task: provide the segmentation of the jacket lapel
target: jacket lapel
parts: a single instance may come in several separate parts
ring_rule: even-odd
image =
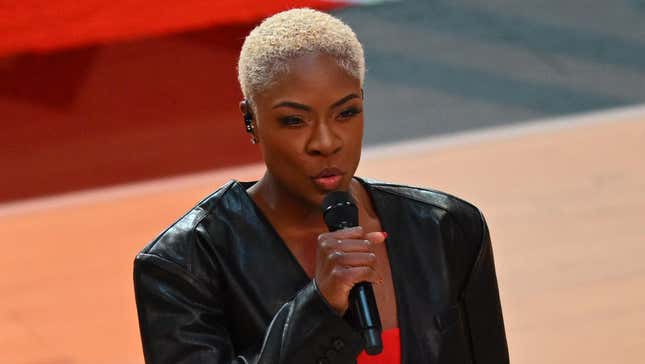
[[[238,231],[228,236],[234,240],[232,247],[238,251],[234,254],[229,254],[234,261],[229,265],[240,270],[236,273],[244,278],[238,280],[247,290],[257,304],[263,307],[267,325],[273,316],[285,302],[291,300],[299,290],[305,287],[310,281],[305,272],[286,246],[279,235],[245,191],[253,182],[238,182],[234,181],[232,187],[230,198],[226,198],[227,210],[239,218],[238,222],[232,224]]]
[[[390,263],[397,304],[397,316],[400,330],[401,360],[402,364],[423,363],[436,363],[436,356],[432,354],[437,346],[433,317],[433,312],[437,302],[442,298],[434,278],[445,279],[445,275],[435,271],[439,265],[433,263],[433,259],[442,256],[434,251],[441,236],[435,225],[427,222],[415,210],[414,202],[365,180],[359,179],[367,189],[384,231],[388,232],[386,247]]]

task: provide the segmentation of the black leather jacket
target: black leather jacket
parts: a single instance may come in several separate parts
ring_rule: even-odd
[[[299,364],[352,363],[362,349],[361,339],[346,318],[338,316],[326,303],[289,250],[244,190],[254,184],[232,181],[207,197],[141,251],[134,260],[134,279],[137,307],[146,363],[295,363]],[[465,201],[438,191],[360,180],[370,195],[384,230],[388,232],[387,247],[396,295],[401,342],[402,363],[451,363],[504,364],[509,360],[490,240],[486,224],[478,209]]]

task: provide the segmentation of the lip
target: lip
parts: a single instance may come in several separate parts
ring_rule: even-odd
[[[319,174],[313,177],[314,179],[327,177],[339,175],[344,175],[344,172],[339,169],[335,167],[329,167],[331,168],[326,168],[322,170]]]
[[[320,173],[312,178],[315,185],[320,189],[324,191],[332,191],[338,189],[345,173],[338,168],[332,167],[334,168],[327,168],[323,169]]]

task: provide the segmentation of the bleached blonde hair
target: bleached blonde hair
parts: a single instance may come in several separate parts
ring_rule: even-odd
[[[349,26],[340,20],[326,13],[307,8],[300,8],[282,12],[267,18],[250,32],[243,43],[238,63],[238,79],[245,98],[250,101],[254,95],[272,84],[280,74],[288,71],[288,61],[303,55],[318,52],[327,54],[335,58],[340,66],[350,75],[359,79],[362,87],[365,73],[365,62],[363,49],[355,34]]]

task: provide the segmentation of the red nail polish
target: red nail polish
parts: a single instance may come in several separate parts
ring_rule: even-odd
[[[388,237],[388,233],[386,232],[382,232],[382,233],[385,239],[386,238]]]

